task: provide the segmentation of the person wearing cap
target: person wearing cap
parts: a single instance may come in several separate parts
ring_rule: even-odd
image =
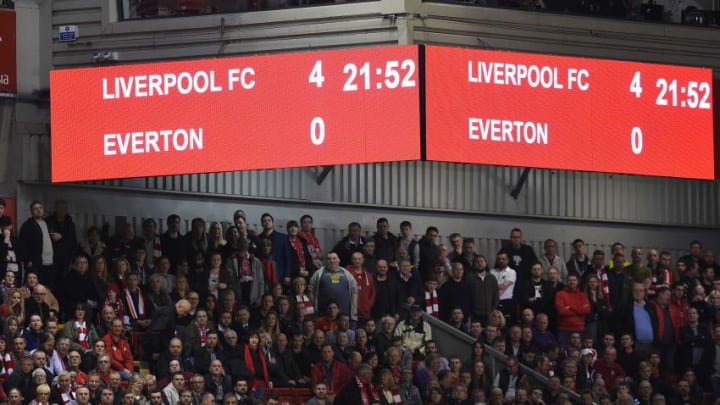
[[[597,359],[597,353],[594,349],[588,348],[581,349],[581,357],[578,368],[576,379],[576,388],[580,391],[584,389],[592,389],[595,377],[595,370],[594,366]]]
[[[398,324],[395,330],[395,336],[402,337],[404,347],[410,350],[415,354],[422,348],[424,347],[425,342],[432,339],[432,333],[431,326],[422,319],[422,307],[419,305],[412,305],[410,308],[410,313],[409,317]]]

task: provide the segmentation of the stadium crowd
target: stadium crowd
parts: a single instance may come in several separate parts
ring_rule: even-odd
[[[0,340],[0,400],[11,405],[212,405],[277,404],[289,387],[308,393],[307,404],[367,405],[372,404],[567,404],[571,401],[563,386],[579,394],[583,404],[701,404],[710,396],[720,397],[720,279],[713,253],[694,240],[687,255],[672,260],[670,252],[631,247],[627,258],[623,243],[613,244],[611,252],[587,252],[584,241],[576,238],[570,258],[558,257],[556,241],[547,238],[539,255],[523,241],[521,229],[511,229],[509,243],[490,258],[476,253],[473,239],[452,233],[439,245],[439,229],[431,226],[417,238],[409,221],[400,222],[397,236],[386,218],[377,219],[377,232],[365,238],[360,223],[350,222],[346,236],[331,247],[321,245],[313,233],[313,218],[306,214],[286,224],[287,235],[276,230],[272,214],[261,216],[262,233],[249,231],[245,211],[237,210],[227,225],[194,217],[188,233],[182,234],[178,215],[168,215],[163,234],[153,218],[145,219],[138,234],[129,223],[111,237],[105,229],[89,228],[80,241],[65,201],[56,201],[52,215],[46,216],[42,202],[32,202],[29,216],[16,233],[0,199],[0,303],[3,330]],[[423,312],[471,336],[475,341],[466,356],[445,357]],[[520,369],[522,363],[549,379],[546,383]],[[486,345],[507,355],[502,361],[489,355]]]

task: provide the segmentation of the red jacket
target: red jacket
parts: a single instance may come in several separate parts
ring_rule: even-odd
[[[353,371],[344,363],[334,359],[331,365],[332,377],[332,384],[328,384],[328,391],[339,395],[343,391],[345,387],[354,377]],[[319,382],[327,382],[325,374],[325,363],[321,361],[314,364],[311,370],[311,378],[312,386],[315,386]]]
[[[127,339],[124,338],[118,339],[116,343],[109,332],[102,338],[106,346],[105,352],[110,356],[111,363],[111,367],[113,370],[120,371],[127,369],[133,373],[134,361],[131,348]]]
[[[585,317],[590,314],[591,309],[588,297],[582,290],[578,289],[571,290],[567,288],[556,293],[555,304],[558,316],[557,317],[558,329],[566,331],[584,331],[585,327]]]
[[[355,279],[357,283],[359,291],[357,301],[357,315],[366,318],[371,317],[371,311],[374,304],[375,303],[376,293],[373,277],[370,273],[363,269],[362,273],[357,273],[352,269],[348,269]]]
[[[669,310],[670,316],[672,320],[674,329],[674,335],[677,343],[680,344],[681,343],[680,336],[680,330],[684,327],[688,325],[688,315],[689,305],[687,301],[681,300],[676,300],[671,298],[669,305]]]
[[[606,389],[611,392],[615,386],[615,382],[616,378],[626,378],[627,376],[624,370],[620,364],[615,361],[612,365],[606,364],[604,359],[600,358],[595,362],[594,367],[596,374],[601,375],[606,384]]]

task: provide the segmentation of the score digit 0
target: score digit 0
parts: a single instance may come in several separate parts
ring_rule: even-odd
[[[643,137],[642,130],[638,127],[633,127],[631,133],[631,146],[633,153],[637,155],[641,154],[643,147]]]
[[[317,146],[323,144],[325,137],[325,125],[324,120],[320,117],[314,117],[311,122],[310,127],[310,137],[313,144]]]

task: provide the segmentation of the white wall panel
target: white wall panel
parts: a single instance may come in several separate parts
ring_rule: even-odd
[[[564,220],[556,218],[526,217],[499,215],[480,215],[475,213],[449,210],[445,211],[353,204],[311,202],[187,193],[151,191],[146,190],[76,185],[24,184],[19,186],[18,207],[27,207],[32,200],[44,201],[49,208],[56,199],[65,199],[81,233],[91,225],[101,226],[106,222],[111,225],[111,232],[115,231],[116,221],[127,221],[138,227],[143,219],[149,217],[155,218],[164,230],[164,218],[172,212],[182,217],[181,230],[186,231],[193,216],[229,223],[235,210],[242,207],[248,215],[250,229],[260,229],[259,221],[262,213],[269,212],[275,217],[275,225],[282,231],[289,219],[298,220],[302,214],[311,214],[315,219],[316,233],[323,246],[328,249],[344,236],[349,222],[356,221],[362,225],[365,235],[371,235],[375,227],[375,222],[380,216],[388,218],[392,231],[397,232],[402,219],[412,221],[416,234],[422,234],[427,226],[433,225],[439,228],[442,242],[446,242],[448,234],[455,232],[476,239],[476,252],[493,257],[513,227],[523,228],[525,241],[541,253],[544,239],[553,238],[558,242],[560,255],[567,258],[571,251],[570,243],[576,238],[584,238],[590,250],[599,249],[609,253],[612,243],[619,241],[627,245],[670,250],[676,258],[686,250],[690,240],[701,239],[708,248],[720,248],[720,236],[714,229],[674,226],[651,226],[628,223],[614,224],[605,222]],[[22,222],[29,215],[21,209],[18,216]]]
[[[509,196],[522,172],[523,168],[417,161],[335,166],[321,186],[315,183],[316,168],[302,168],[147,178],[143,185],[139,180],[122,180],[88,183],[118,186],[139,187],[154,190],[203,193],[236,196],[301,200],[305,201],[342,203],[383,207],[402,207],[427,210],[566,219],[570,220],[703,227],[719,227],[718,202],[718,187],[717,182],[580,172],[532,169],[518,200]]]

